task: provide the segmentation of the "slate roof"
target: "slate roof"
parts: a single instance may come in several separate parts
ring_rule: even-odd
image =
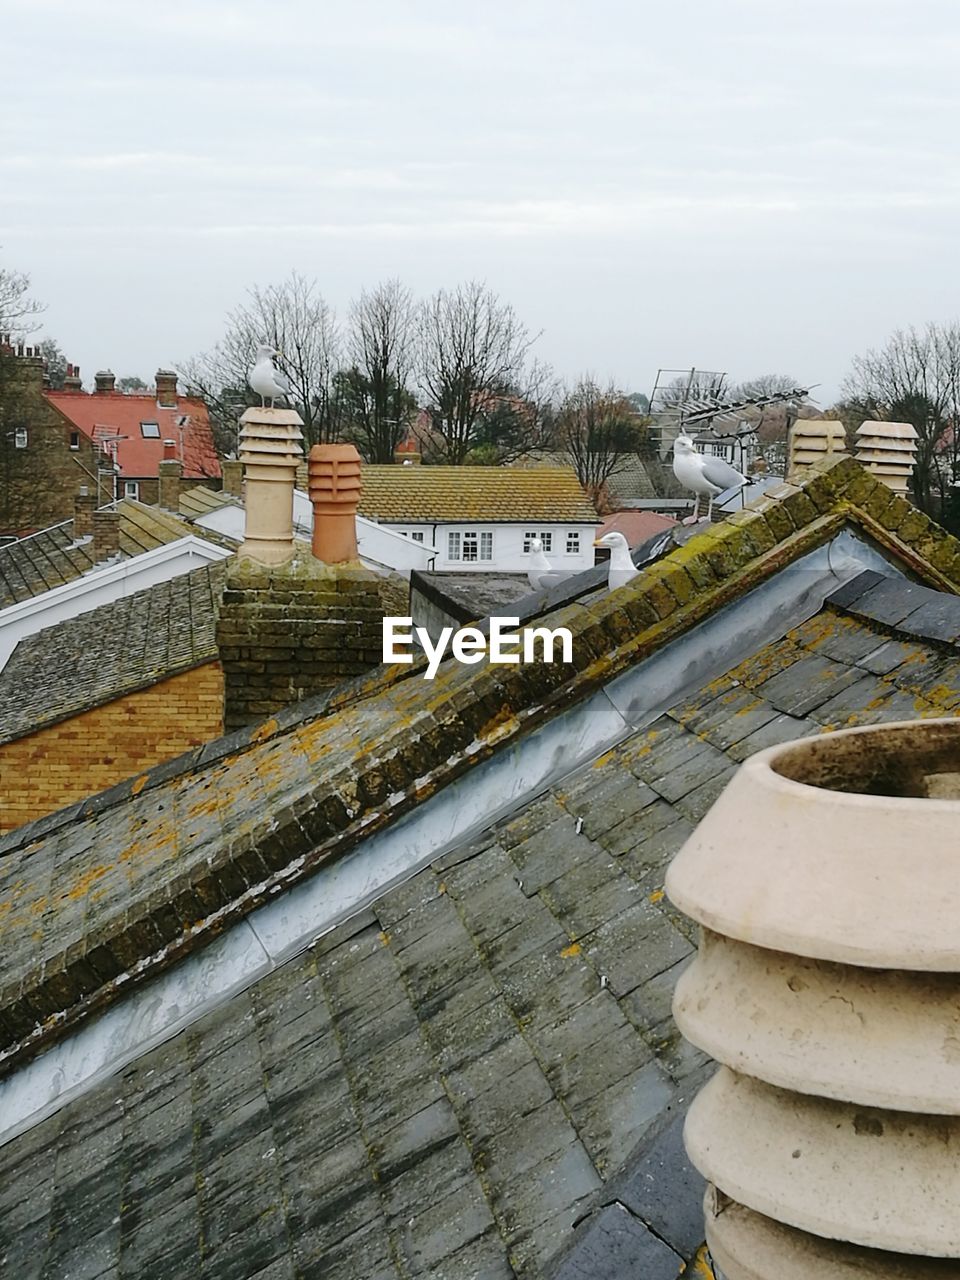
[[[73,521],[68,521],[0,547],[0,608],[26,600],[74,580],[95,567],[92,538],[75,539]],[[196,532],[190,523],[171,512],[130,499],[124,499],[115,505],[120,517],[119,539],[121,556],[127,558],[168,544]],[[214,544],[233,548],[236,544],[224,536],[204,529],[201,536]]]
[[[471,520],[487,522],[519,522],[530,521],[598,523],[598,516],[571,467],[538,468],[429,466],[389,466],[365,465],[362,470],[362,490],[358,514],[383,522],[460,522]]]
[[[884,596],[884,616],[943,605],[960,632],[960,601],[921,589],[892,609],[893,586],[861,584],[858,599],[827,609],[688,697],[595,763],[565,779],[484,836],[441,858],[254,986],[63,1111],[0,1149],[0,1230],[11,1275],[68,1276],[81,1257],[108,1273],[376,1280],[405,1276],[607,1278],[635,1273],[654,1280],[675,1277],[700,1244],[702,1184],[686,1165],[670,1113],[681,1114],[703,1075],[706,1059],[680,1038],[669,1014],[673,986],[694,945],[693,927],[665,900],[661,884],[669,861],[745,757],[764,746],[846,724],[942,714],[960,703],[960,653],[876,622],[876,601]]]
[[[116,454],[124,478],[157,477],[165,438],[174,441],[187,478],[219,477],[221,473],[206,406],[201,400],[180,396],[175,407],[161,407],[154,394],[136,395],[118,392],[46,391],[44,396],[68,422],[94,441],[117,437]],[[140,429],[143,422],[158,424],[158,435],[146,438]],[[177,425],[184,416],[187,420],[184,426]]]
[[[179,513],[189,520],[195,520],[208,513],[239,502],[239,498],[227,492],[213,490],[204,485],[197,485],[181,493],[179,501]]]
[[[650,1280],[672,1278],[699,1243],[699,1186],[678,1160],[675,1123],[704,1063],[678,1040],[667,1011],[674,979],[692,946],[690,927],[662,897],[662,869],[743,758],[769,743],[869,719],[951,714],[960,703],[960,602],[952,595],[960,581],[960,545],[845,459],[691,539],[615,593],[549,615],[574,633],[573,663],[500,668],[446,666],[428,687],[413,668],[394,669],[193,752],[0,840],[0,1048],[13,1065],[193,950],[281,891],[340,861],[489,758],[514,768],[531,731],[678,639],[852,523],[926,583],[862,577],[819,613],[691,691],[602,756],[534,795],[477,841],[464,841],[183,1033],[0,1149],[0,1251],[15,1274],[67,1277],[81,1258],[95,1271],[220,1277],[538,1276],[556,1280],[612,1280],[628,1263]]]
[[[622,501],[654,498],[659,495],[652,479],[646,462],[637,455],[623,460],[615,471],[608,479],[605,486],[609,504],[615,508]]]
[[[216,658],[215,618],[227,570],[222,561],[189,572],[35,633],[19,644],[0,675],[0,745]]]

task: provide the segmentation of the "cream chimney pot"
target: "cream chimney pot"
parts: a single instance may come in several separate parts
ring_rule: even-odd
[[[838,420],[816,419],[797,419],[790,432],[788,479],[794,479],[798,471],[815,463],[828,456],[840,456],[846,453],[846,438],[844,424]]]
[[[909,492],[909,480],[915,464],[917,449],[917,432],[911,424],[902,422],[884,422],[867,420],[857,429],[855,457],[865,468],[901,496],[907,497]]]
[[[294,551],[293,526],[293,495],[297,467],[302,457],[302,421],[296,410],[254,407],[246,410],[241,418],[239,458],[243,466],[245,486],[245,523],[244,540],[237,553],[267,565],[283,564],[292,558]]]
[[[850,729],[761,752],[743,766],[670,866],[665,887],[673,903],[702,926],[699,954],[677,984],[673,1011],[680,1031],[722,1065],[690,1108],[684,1133],[689,1156],[713,1187],[706,1201],[707,1241],[727,1280],[780,1280],[784,1277],[927,1276],[928,1259],[960,1259],[960,1050],[953,1052],[960,1004],[960,890],[956,833],[960,824],[960,719]]]

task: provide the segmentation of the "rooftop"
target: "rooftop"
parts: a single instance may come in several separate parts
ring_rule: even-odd
[[[54,588],[76,580],[95,566],[92,537],[76,539],[72,520],[61,524],[0,546],[0,609],[28,600]],[[115,504],[120,516],[119,535],[121,557],[129,558],[174,542],[194,532],[194,527],[186,520],[170,512],[128,498]],[[202,532],[205,540],[233,549],[237,543],[205,528]]]
[[[392,668],[213,743],[0,839],[0,1031],[7,1078],[0,1082],[0,1116],[15,1135],[0,1150],[0,1220],[9,1268],[38,1255],[51,1275],[67,1275],[76,1261],[130,1272],[240,1276],[509,1276],[605,1280],[632,1270],[653,1280],[676,1276],[701,1241],[700,1184],[683,1165],[675,1125],[705,1063],[679,1040],[668,1013],[673,981],[692,948],[692,929],[662,895],[663,868],[743,758],[762,746],[849,723],[950,714],[960,705],[960,545],[848,459],[827,464],[648,565],[628,587],[548,614],[573,632],[573,663],[516,667],[445,665],[429,685],[416,667]]]
[[[664,868],[742,760],[755,749],[838,725],[939,714],[960,703],[960,654],[903,629],[923,608],[947,606],[960,632],[960,601],[918,588],[860,583],[858,598],[828,608],[703,686],[591,764],[572,773],[479,839],[464,841],[118,1075],[0,1149],[6,1212],[8,1266],[34,1251],[60,1276],[80,1257],[141,1274],[259,1275],[271,1266],[347,1280],[406,1275],[611,1279],[631,1273],[666,1280],[694,1258],[702,1236],[700,1180],[685,1163],[675,1123],[701,1079],[706,1060],[679,1037],[669,1013],[673,986],[694,946],[694,929],[665,901]]]
[[[227,570],[221,560],[49,627],[21,641],[0,674],[0,745],[217,657],[214,621]]]
[[[195,479],[220,477],[220,468],[206,407],[202,401],[181,396],[174,407],[160,407],[155,395],[135,395],[118,392],[46,391],[44,396],[68,421],[95,442],[116,440],[116,456],[124,479],[155,477],[164,455],[164,440],[173,440],[177,447],[176,455],[183,463],[185,477]]]
[[[387,466],[364,465],[362,472],[363,489],[358,514],[384,522],[462,522],[467,519],[488,522],[522,522],[529,521],[598,523],[598,517],[571,467],[513,468],[509,467]]]

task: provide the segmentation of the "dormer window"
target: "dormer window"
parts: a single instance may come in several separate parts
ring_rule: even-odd
[[[160,439],[160,427],[158,422],[146,421],[141,421],[140,427],[143,438],[156,439]]]

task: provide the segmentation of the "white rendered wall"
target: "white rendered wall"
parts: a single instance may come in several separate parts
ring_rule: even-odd
[[[415,532],[422,532],[425,542],[433,542],[437,552],[433,568],[446,571],[527,572],[530,562],[530,553],[523,550],[525,536],[529,531],[539,536],[544,532],[552,533],[552,548],[545,554],[555,569],[573,572],[592,567],[596,561],[593,543],[599,524],[532,521],[521,523],[489,523],[466,521],[461,523],[429,523],[399,522],[379,527],[409,535]],[[492,533],[493,540],[492,559],[485,560],[450,559],[448,555],[448,532]],[[579,533],[579,550],[573,554],[566,551],[568,533]]]

